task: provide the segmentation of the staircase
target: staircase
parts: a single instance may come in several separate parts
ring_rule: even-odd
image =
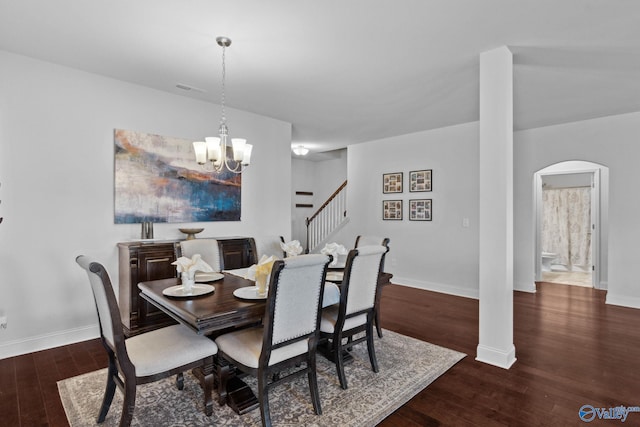
[[[332,235],[349,222],[349,220],[346,215],[346,193],[347,181],[345,181],[323,204],[312,216],[306,219],[307,234],[305,253],[314,252],[320,245],[324,245]]]

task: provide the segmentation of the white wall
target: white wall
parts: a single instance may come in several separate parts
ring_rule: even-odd
[[[411,134],[350,146],[348,150],[348,173],[347,208],[350,222],[335,239],[347,247],[353,247],[356,235],[365,234],[389,237],[391,250],[387,256],[385,269],[395,275],[392,282],[471,297],[478,297],[478,219],[479,205],[478,122],[435,130]],[[409,171],[432,168],[433,192],[409,193],[408,188]],[[409,221],[408,200],[423,198],[432,199],[432,222]],[[382,174],[403,171],[404,192],[400,194],[382,194]],[[403,221],[382,221],[382,200],[403,200]],[[469,218],[469,227],[463,227],[463,218]]]
[[[609,168],[609,221],[608,282],[607,303],[640,308],[640,281],[635,270],[638,260],[638,243],[640,239],[640,228],[637,221],[640,216],[640,198],[636,197],[638,180],[637,160],[640,155],[640,113],[632,113],[518,132],[515,136],[514,159],[515,178],[514,183],[515,225],[515,285],[527,286],[534,278],[534,247],[535,237],[533,197],[533,173],[545,167],[562,161],[583,160],[601,164]]]
[[[478,122],[407,135],[350,146],[348,152],[348,213],[351,221],[335,240],[351,248],[357,234],[375,234],[391,238],[391,250],[387,258],[386,269],[394,274],[393,282],[465,296],[478,297]],[[640,198],[635,197],[638,180],[637,160],[640,156],[640,112],[516,132],[514,136],[514,288],[524,290],[534,290],[535,236],[533,178],[535,171],[562,161],[583,160],[601,164],[609,168],[608,264],[602,266],[608,282],[607,303],[640,308],[640,280],[635,269],[638,261]],[[407,172],[421,168],[433,168],[433,193],[407,193]],[[433,198],[433,222],[409,222],[406,211],[409,198]],[[381,188],[382,174],[388,172],[404,172],[405,192],[398,195],[383,195]],[[381,221],[383,199],[400,199],[404,200],[404,221]],[[462,218],[470,218],[470,228],[462,228]]]
[[[8,328],[0,331],[0,358],[98,336],[97,317],[86,275],[75,263],[75,257],[82,253],[101,259],[117,283],[117,242],[139,238],[140,224],[114,224],[113,183],[114,155],[113,132],[115,128],[193,139],[216,133],[220,114],[219,106],[0,51],[0,214],[5,220],[0,226],[0,315],[8,316]],[[251,167],[243,174],[242,203],[242,221],[197,223],[206,229],[199,236],[218,236],[290,233],[291,199],[287,183],[291,182],[291,124],[231,109],[227,113],[230,132],[247,138],[254,146]],[[178,229],[189,224],[155,224],[155,238],[184,238]]]

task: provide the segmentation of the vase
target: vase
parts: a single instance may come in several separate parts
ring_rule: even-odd
[[[182,286],[185,293],[190,293],[192,290],[193,286],[195,283],[195,272],[191,273],[185,272],[183,272],[181,276]]]
[[[267,275],[265,274],[256,274],[256,277],[257,295],[260,297],[266,297],[268,288],[267,287]]]

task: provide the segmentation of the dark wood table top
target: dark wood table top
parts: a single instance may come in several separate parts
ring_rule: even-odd
[[[265,300],[243,300],[232,295],[235,289],[248,286],[255,286],[254,282],[225,272],[222,280],[207,283],[215,287],[215,291],[211,294],[190,298],[176,298],[163,295],[163,289],[180,284],[180,280],[176,278],[157,280],[139,283],[140,296],[178,321],[190,327],[200,334],[208,334],[231,327],[259,322],[265,313]]]
[[[139,283],[140,296],[176,320],[190,327],[199,334],[208,334],[232,327],[255,323],[261,320],[265,311],[265,300],[243,300],[232,295],[235,289],[248,286],[254,286],[254,282],[225,272],[223,279],[208,283],[215,287],[214,293],[190,298],[176,298],[163,295],[163,289],[180,284],[180,279],[174,278],[157,280]],[[389,284],[392,277],[390,273],[381,272],[377,281],[381,285]]]

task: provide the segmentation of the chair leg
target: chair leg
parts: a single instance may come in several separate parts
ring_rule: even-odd
[[[136,385],[134,380],[125,379],[124,389],[123,404],[119,427],[126,427],[130,426],[133,417],[135,405],[136,395]]]
[[[367,323],[367,348],[369,357],[373,371],[377,373],[379,369],[378,370],[378,366],[376,357],[374,344],[373,327],[373,320],[374,319],[370,318]]]
[[[344,366],[342,342],[342,337],[341,336],[337,337],[334,337],[333,344],[334,355],[337,371],[337,372],[342,389],[347,389],[348,387],[346,377],[344,371]]]
[[[374,314],[375,318],[375,323],[378,337],[381,338],[383,338],[382,329],[380,323],[379,307],[376,306]]]
[[[268,397],[268,374],[265,368],[265,371],[260,370],[258,374],[258,397],[260,408],[262,424],[263,427],[272,427],[270,416],[269,404]]]
[[[308,377],[310,392],[315,413],[318,415],[322,415],[321,403],[320,402],[319,392],[317,380],[316,361],[316,355],[315,350],[309,356],[307,361]]]
[[[114,378],[118,373],[116,364],[114,359],[110,354],[109,356],[108,377],[102,404],[100,410],[97,420],[97,423],[102,423],[105,419],[108,412],[114,396],[116,387],[116,383]]]
[[[213,409],[212,394],[214,379],[214,363],[213,356],[205,358],[202,369],[204,378],[203,380],[204,384],[203,393],[204,391],[204,411],[207,416],[211,416],[213,413]]]
[[[184,376],[182,372],[181,372],[176,375],[176,385],[178,390],[183,390],[184,388]]]

